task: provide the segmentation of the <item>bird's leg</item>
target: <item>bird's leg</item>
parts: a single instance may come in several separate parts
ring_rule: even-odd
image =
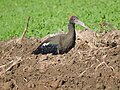
[[[59,54],[59,50],[57,50],[58,55]]]

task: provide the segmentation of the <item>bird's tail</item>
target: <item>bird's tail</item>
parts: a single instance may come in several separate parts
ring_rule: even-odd
[[[35,49],[37,50],[34,50],[31,54],[37,55],[40,54],[40,50],[39,49]]]

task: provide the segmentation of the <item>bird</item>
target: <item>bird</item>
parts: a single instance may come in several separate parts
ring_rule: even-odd
[[[48,38],[41,43],[36,49],[37,50],[35,50],[31,53],[35,55],[42,54],[48,54],[50,53],[54,55],[67,53],[75,46],[76,36],[75,28],[75,24],[78,24],[87,29],[89,29],[84,23],[79,20],[77,16],[70,16],[68,26],[68,32],[63,34],[62,32],[62,34],[58,34],[54,36]]]

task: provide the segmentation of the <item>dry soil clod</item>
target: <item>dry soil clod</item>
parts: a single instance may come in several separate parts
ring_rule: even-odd
[[[21,57],[16,57],[17,60],[13,60],[4,65],[0,66],[0,70],[1,68],[0,72],[0,76],[5,73],[9,70],[14,66],[22,61]]]

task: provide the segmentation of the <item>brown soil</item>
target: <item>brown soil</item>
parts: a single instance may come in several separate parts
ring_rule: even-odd
[[[88,30],[84,31],[77,31],[77,35],[76,46],[69,53],[61,55],[50,55],[52,54],[44,55],[32,55],[31,53],[40,43],[42,39],[38,39],[32,38],[30,39],[24,38],[21,44],[16,42],[19,39],[14,39],[4,42],[0,41],[0,90],[17,90],[15,89],[22,90],[120,90],[120,31],[116,30],[111,31],[106,33],[98,34],[92,31]]]

